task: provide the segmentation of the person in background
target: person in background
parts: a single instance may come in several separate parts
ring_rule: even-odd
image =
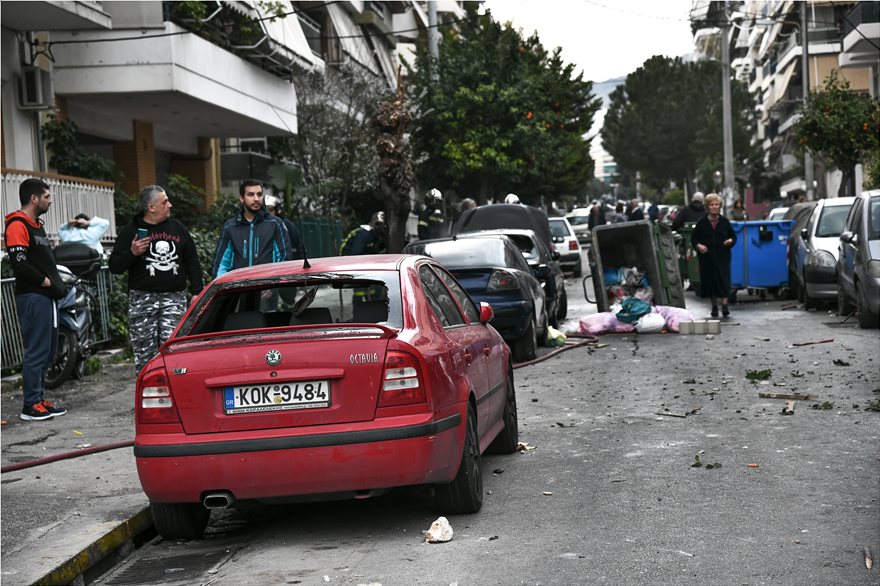
[[[340,255],[344,256],[357,255],[376,254],[384,250],[385,244],[384,230],[385,224],[384,219],[384,212],[378,211],[373,214],[368,224],[364,224],[353,230],[345,237],[340,249]]]
[[[718,317],[717,299],[721,298],[722,306],[721,310],[724,317],[729,316],[728,299],[731,287],[731,248],[736,244],[736,235],[729,220],[721,215],[721,197],[716,194],[710,194],[705,197],[707,214],[697,221],[691,236],[691,242],[698,254],[701,298],[710,298],[712,303],[711,316]]]
[[[613,215],[610,223],[613,224],[622,223],[627,221],[626,215],[624,213],[624,208],[623,203],[619,202],[616,206],[614,215]]]
[[[269,214],[264,205],[262,183],[256,180],[249,179],[242,182],[239,187],[241,207],[239,213],[224,224],[218,241],[211,273],[215,278],[235,269],[262,264],[281,262],[291,259],[292,251],[290,239],[286,228],[281,219]]]
[[[456,224],[459,218],[468,210],[476,208],[477,204],[475,200],[471,198],[465,198],[460,202],[450,227]]]
[[[650,205],[648,209],[648,217],[649,221],[653,222],[658,220],[659,213],[660,209],[656,201],[652,199]]]
[[[445,217],[442,202],[442,194],[437,188],[433,188],[427,192],[425,199],[425,205],[418,217],[418,234],[419,240],[433,239],[442,237],[446,234]]]
[[[58,339],[56,302],[65,296],[67,289],[56,268],[54,256],[40,216],[47,212],[53,201],[48,184],[39,179],[31,178],[22,182],[19,188],[20,210],[8,214],[5,219],[5,241],[15,279],[15,301],[24,351],[22,370],[23,398],[24,404],[19,418],[26,421],[46,420],[67,413],[65,409],[44,399],[46,372],[55,355]]]
[[[100,240],[110,227],[110,221],[96,216],[91,218],[85,214],[80,213],[59,228],[59,240],[63,243],[83,243],[98,251],[103,256],[104,251]]]
[[[731,210],[729,214],[731,221],[745,221],[749,219],[745,210],[741,199],[736,199]]]
[[[637,199],[631,199],[627,212],[627,221],[635,221],[644,220],[644,213]]]
[[[195,245],[186,227],[180,222],[170,217],[172,205],[164,189],[158,185],[149,185],[140,192],[140,209],[131,222],[120,231],[109,260],[109,270],[115,274],[128,273],[127,286],[129,293],[128,328],[137,374],[141,371],[171,334],[187,308],[186,288],[188,279],[190,292],[194,298],[203,288],[202,273]]]
[[[282,221],[288,232],[289,239],[291,246],[291,257],[287,260],[300,260],[305,258],[305,246],[298,228],[293,222],[283,215],[283,211],[281,207],[281,201],[278,197],[268,194],[265,198],[265,204],[266,208],[269,213]]]
[[[598,201],[594,200],[589,211],[588,222],[588,227],[592,233],[592,230],[597,226],[606,224],[606,220],[604,208],[604,204],[599,203]]]
[[[705,215],[704,198],[704,194],[700,192],[695,192],[691,198],[691,202],[686,206],[681,207],[675,217],[672,224],[672,229],[676,231],[681,229],[685,223],[691,223],[696,222]]]

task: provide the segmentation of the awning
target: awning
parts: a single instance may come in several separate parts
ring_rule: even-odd
[[[336,4],[328,4],[326,7],[332,23],[342,45],[343,51],[350,57],[376,75],[381,74],[372,55],[373,53],[369,46],[362,30],[343,14],[341,7]]]
[[[270,13],[257,2],[237,0],[224,0],[223,5],[249,19],[257,20],[266,35],[265,40],[257,43],[252,47],[247,48],[251,56],[264,62],[271,70],[273,65],[279,69],[287,68],[295,64],[301,67],[308,68],[315,66],[318,61],[311,51],[293,7],[289,0],[281,0],[278,10],[288,16],[272,19]]]
[[[383,41],[375,35],[370,35],[369,37],[373,45],[376,49],[375,54],[391,89],[396,89],[397,85],[397,67],[392,60],[391,52],[382,49]]]
[[[796,68],[798,64],[798,60],[793,60],[786,68],[784,72],[780,75],[777,75],[774,86],[774,96],[772,100],[771,106],[783,98]]]

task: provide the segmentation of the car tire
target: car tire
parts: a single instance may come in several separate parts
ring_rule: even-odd
[[[537,346],[535,320],[533,316],[523,336],[513,343],[512,351],[514,362],[519,363],[535,359],[537,356]]]
[[[542,318],[542,323],[541,327],[536,329],[536,346],[548,346],[549,325],[549,321],[547,316],[546,310]]]
[[[840,284],[838,282],[837,291],[837,307],[838,315],[842,317],[848,317],[855,311],[855,307],[849,300]]]
[[[799,299],[799,295],[800,287],[799,282],[795,273],[790,271],[789,274],[789,289],[788,299],[793,300]]]
[[[482,463],[477,434],[476,414],[469,404],[467,416],[464,445],[458,471],[452,482],[437,486],[434,491],[442,514],[457,514],[476,513],[481,509],[483,497]]]
[[[197,539],[202,537],[210,516],[210,511],[199,503],[151,503],[151,510],[155,528],[158,534],[165,538],[172,539]]]
[[[575,267],[573,273],[574,278],[581,278],[582,274],[582,268],[580,263],[578,263]]]
[[[857,305],[858,319],[859,326],[864,329],[880,327],[880,316],[871,312],[865,299],[864,288],[860,287],[856,284]]]
[[[563,288],[560,292],[557,308],[556,319],[556,323],[555,327],[558,327],[558,324],[566,319],[568,310],[567,305],[567,293]]]
[[[519,444],[518,431],[518,419],[514,380],[512,368],[508,365],[507,384],[507,394],[503,414],[504,429],[496,437],[487,449],[487,453],[496,454],[510,454],[515,452]]]
[[[810,296],[807,289],[805,278],[802,287],[800,288],[802,292],[802,298],[805,310],[815,309],[819,309],[819,300]]]
[[[59,328],[58,333],[57,351],[54,359],[47,370],[45,381],[45,386],[48,390],[56,388],[71,377],[75,370],[80,359],[76,335],[70,330]]]

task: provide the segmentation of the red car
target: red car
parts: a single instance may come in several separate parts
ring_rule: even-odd
[[[442,513],[472,513],[482,508],[482,452],[512,453],[518,445],[516,401],[509,349],[490,322],[493,309],[487,304],[475,305],[455,279],[437,262],[422,256],[378,255],[314,259],[307,269],[300,260],[235,270],[213,281],[185,314],[173,335],[141,372],[136,386],[136,437],[134,450],[140,482],[151,503],[156,530],[165,537],[197,538],[205,531],[211,509],[227,507],[239,500],[273,500],[363,498],[403,485],[432,484]]]

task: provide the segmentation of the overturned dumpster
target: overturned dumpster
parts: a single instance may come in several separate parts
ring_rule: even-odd
[[[613,276],[622,270],[621,275],[633,269],[644,279],[640,284],[643,290],[649,286],[652,294],[651,304],[685,308],[684,295],[677,259],[677,255],[673,234],[667,226],[646,221],[637,221],[597,226],[592,230],[592,246],[588,253],[589,273],[583,280],[584,292],[588,301],[597,305],[597,312],[608,312],[615,299],[614,288],[617,284]],[[588,293],[587,280],[592,282],[594,298]]]

